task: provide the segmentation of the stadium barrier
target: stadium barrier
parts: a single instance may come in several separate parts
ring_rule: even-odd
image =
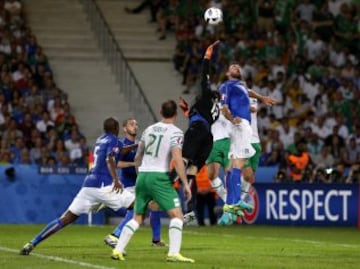
[[[252,212],[245,214],[245,222],[249,224],[291,225],[330,226],[358,226],[360,229],[360,197],[359,199],[360,188],[360,184],[302,184],[296,183],[290,184],[268,183],[270,184],[260,183],[256,183],[250,192],[250,196],[254,204],[255,208]]]
[[[257,170],[257,182],[251,190],[250,196],[255,206],[254,211],[245,215],[244,221],[249,224],[292,225],[333,226],[360,226],[360,184],[287,184],[271,183],[278,169],[274,167],[267,167]],[[46,223],[50,220],[60,216],[67,208],[80,188],[87,170],[80,167],[43,167],[24,165],[0,165],[0,223]],[[105,224],[105,210],[91,216],[92,224]],[[87,224],[89,220],[87,216],[81,216],[76,223]]]

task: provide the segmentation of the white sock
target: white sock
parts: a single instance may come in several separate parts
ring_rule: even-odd
[[[117,244],[115,248],[117,250],[122,253],[124,253],[126,247],[132,237],[136,231],[139,227],[139,224],[133,219],[132,219],[125,225],[121,233]]]
[[[227,193],[222,181],[219,177],[218,177],[211,181],[211,185],[218,195],[224,202],[226,201]]]
[[[170,220],[169,227],[169,250],[168,255],[175,255],[180,253],[181,244],[182,240],[182,232],[183,222],[181,219],[177,218],[174,218]]]
[[[244,200],[248,193],[251,186],[251,183],[248,182],[244,180],[243,176],[241,176],[241,200]]]

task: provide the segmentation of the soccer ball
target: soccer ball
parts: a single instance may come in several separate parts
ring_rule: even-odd
[[[211,25],[216,25],[223,21],[223,14],[221,9],[215,7],[211,7],[206,10],[204,14],[204,18],[207,23]]]

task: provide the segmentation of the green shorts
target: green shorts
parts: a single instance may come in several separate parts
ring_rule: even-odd
[[[211,163],[215,162],[218,163],[224,168],[228,167],[230,162],[228,156],[230,148],[230,138],[224,138],[213,142],[214,143],[212,149],[206,162],[207,163]]]
[[[261,154],[261,144],[259,143],[254,143],[250,144],[252,145],[256,152],[254,155],[246,160],[244,167],[251,167],[253,171],[257,171],[256,170],[258,167]]]
[[[146,214],[148,207],[148,203],[153,200],[157,203],[162,210],[167,211],[174,208],[180,208],[181,206],[180,200],[178,195],[176,191],[172,185],[167,173],[159,172],[140,172],[137,177],[135,189],[135,201],[134,212],[138,214]]]

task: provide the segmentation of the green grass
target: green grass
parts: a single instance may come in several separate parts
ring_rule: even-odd
[[[318,228],[296,227],[254,226],[249,225],[224,227],[185,227],[181,254],[196,259],[196,264],[170,264],[165,262],[167,248],[156,248],[150,246],[150,228],[142,227],[134,236],[127,249],[128,255],[125,262],[114,261],[110,259],[111,250],[103,242],[104,236],[112,230],[112,226],[91,227],[75,225],[66,228],[43,242],[34,250],[30,256],[18,256],[18,250],[38,232],[44,226],[40,225],[0,225],[0,269],[29,268],[37,269],[48,268],[54,269],[61,268],[71,269],[76,268],[144,268],[148,269],[163,268],[192,268],[227,269],[231,268],[244,269],[248,268],[275,269],[287,268],[342,269],[360,268],[360,231],[355,228]],[[167,227],[163,227],[163,239],[168,241],[167,232]],[[61,258],[66,260],[55,260],[47,256]],[[77,262],[77,264],[65,263],[69,260]],[[81,266],[80,262],[86,263]]]

